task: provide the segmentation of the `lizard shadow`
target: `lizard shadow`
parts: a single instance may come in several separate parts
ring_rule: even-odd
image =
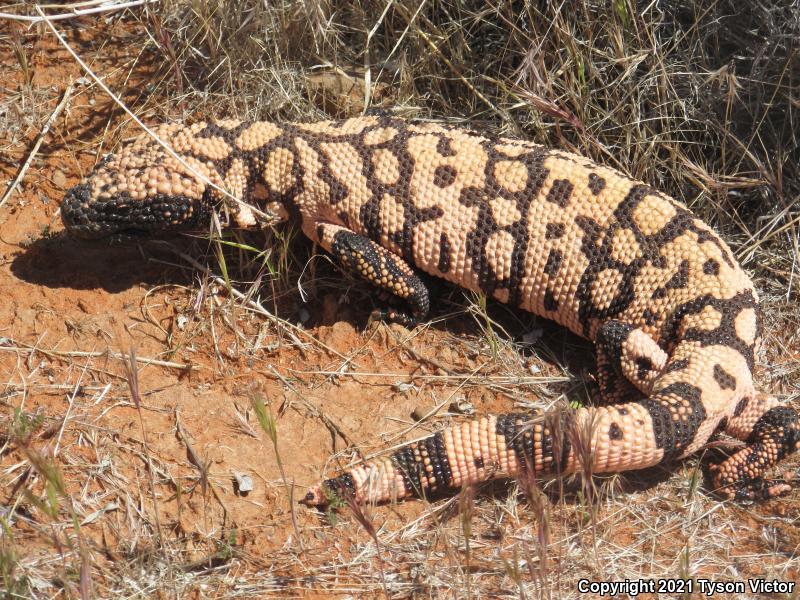
[[[152,286],[163,284],[192,285],[199,272],[177,255],[181,253],[197,258],[198,262],[218,274],[219,265],[214,246],[207,238],[185,235],[135,237],[116,241],[74,239],[62,231],[41,237],[24,245],[24,250],[16,253],[11,263],[12,274],[22,281],[49,288],[118,293],[139,285]],[[294,262],[287,277],[275,277],[261,287],[276,300],[267,302],[276,308],[279,317],[300,322],[310,329],[340,321],[349,322],[360,330],[367,329],[371,310],[387,305],[378,299],[371,285],[352,276],[345,276],[332,261],[316,259],[313,277],[302,280],[303,298],[298,293],[298,279],[316,253],[310,241],[301,238],[291,243],[288,254]],[[511,343],[524,358],[535,356],[550,364],[567,369],[573,376],[568,383],[554,384],[571,399],[586,403],[594,383],[591,376],[595,362],[592,344],[553,322],[490,299],[486,304],[485,316],[495,325],[495,335]],[[487,334],[483,317],[470,313],[469,293],[454,285],[432,277],[424,277],[434,301],[428,323],[431,328],[456,336],[469,336],[476,340]],[[232,246],[225,246],[228,275],[236,281],[253,281],[260,275],[238,255]],[[348,297],[349,301],[332,311],[327,308],[332,293],[335,298]],[[264,239],[248,236],[241,240],[252,247],[264,247]]]
[[[679,463],[667,463],[648,468],[620,473],[598,474],[586,479],[583,475],[575,473],[561,477],[553,476],[538,478],[521,474],[514,478],[495,479],[475,486],[474,496],[477,501],[500,501],[514,494],[535,511],[542,511],[542,499],[550,507],[561,505],[572,507],[577,510],[584,509],[588,511],[593,503],[601,504],[604,498],[612,496],[626,497],[636,493],[646,492],[672,480]],[[442,516],[443,520],[457,516],[461,512],[459,502],[455,501],[450,507],[450,512]],[[448,495],[443,494],[432,499],[446,498]]]
[[[150,244],[148,239],[138,243],[110,243],[106,240],[94,241],[75,240],[62,232],[40,238],[23,246],[23,250],[15,254],[10,266],[13,275],[23,281],[53,289],[94,290],[103,290],[110,293],[118,293],[140,284],[153,285],[163,283],[165,279],[173,283],[185,284],[191,282],[192,275],[189,271],[168,266],[175,261],[174,254]],[[193,241],[178,239],[170,241],[177,247],[188,247]]]
[[[177,255],[181,252],[194,258],[217,274],[219,268],[213,245],[205,238],[187,235],[133,237],[119,241],[74,239],[62,231],[41,237],[24,245],[23,250],[16,253],[11,263],[12,274],[20,280],[53,289],[100,290],[110,293],[118,293],[138,285],[190,284],[198,273]],[[316,259],[313,281],[303,280],[304,299],[299,298],[295,273],[281,281],[280,276],[269,282],[274,296],[283,298],[278,305],[281,318],[294,319],[304,312],[303,325],[310,328],[346,320],[359,329],[366,329],[372,309],[385,306],[368,283],[346,276],[330,261]],[[555,323],[489,299],[485,315],[500,328],[499,336],[509,338],[523,356],[539,355],[548,363],[562,365],[575,374],[587,373],[595,367],[592,344]],[[432,328],[457,336],[464,335],[478,338],[486,333],[481,324],[468,311],[469,302],[462,288],[432,277],[425,277],[434,301],[430,317]],[[290,270],[300,273],[313,257],[314,251],[310,241],[301,239],[291,243],[290,252],[294,262]],[[242,266],[243,261],[229,247],[225,262],[232,278],[242,281],[255,280],[259,273]],[[325,296],[337,290],[350,299],[332,312],[325,308]],[[247,236],[242,241],[253,247],[263,247],[264,240]],[[530,343],[522,341],[532,331],[534,340]]]

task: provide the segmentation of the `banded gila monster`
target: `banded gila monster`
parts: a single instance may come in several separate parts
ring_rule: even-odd
[[[245,204],[230,205],[217,190],[194,177],[187,165],[233,195],[281,217],[298,219],[305,235],[336,257],[341,265],[404,300],[409,310],[385,310],[383,317],[411,326],[429,312],[429,295],[417,269],[553,320],[596,344],[599,402],[557,417],[526,414],[487,416],[454,426],[394,452],[388,458],[355,467],[309,490],[304,503],[323,506],[334,495],[351,495],[356,501],[384,501],[453,490],[474,482],[531,471],[537,476],[573,472],[583,466],[600,473],[644,468],[694,453],[719,429],[748,444],[712,469],[712,487],[724,497],[761,498],[786,493],[789,484],[764,481],[764,471],[800,446],[798,413],[753,388],[752,373],[761,326],[759,303],[752,283],[721,239],[683,205],[648,186],[580,156],[519,140],[486,136],[468,130],[381,115],[312,123],[286,123],[223,121],[163,125],[155,132],[182,158],[182,163],[149,137],[142,137],[99,165],[87,179],[67,192],[61,211],[64,224],[73,235],[88,239],[123,231],[203,227],[224,204],[238,226],[252,226],[259,220]],[[576,435],[590,434],[591,456],[578,456]]]

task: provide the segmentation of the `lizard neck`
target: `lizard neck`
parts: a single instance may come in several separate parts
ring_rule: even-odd
[[[288,221],[296,211],[296,199],[303,189],[302,171],[299,156],[294,143],[294,134],[290,126],[283,126],[265,121],[240,124],[240,131],[235,143],[237,150],[223,165],[216,166],[228,192],[242,202],[233,202],[232,215],[236,225],[243,228],[251,228],[266,221],[271,223]]]

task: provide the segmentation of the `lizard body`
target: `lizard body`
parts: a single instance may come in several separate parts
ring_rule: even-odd
[[[88,179],[68,192],[61,210],[66,229],[79,237],[98,237],[129,229],[202,228],[224,202],[219,192],[192,175],[192,170],[254,206],[297,217],[306,236],[334,255],[341,265],[406,301],[410,311],[385,310],[385,318],[409,325],[426,316],[430,301],[419,270],[555,321],[596,344],[600,402],[561,416],[511,414],[485,417],[457,425],[401,449],[385,459],[358,466],[310,490],[304,502],[323,505],[331,494],[350,494],[358,501],[382,501],[455,489],[469,483],[531,469],[536,475],[574,472],[588,461],[591,472],[609,472],[643,468],[696,452],[720,429],[749,444],[713,469],[713,485],[723,496],[756,497],[784,493],[789,486],[766,484],[761,475],[785,455],[797,449],[800,438],[797,412],[754,390],[752,372],[762,327],[759,303],[753,284],[722,240],[681,203],[618,172],[577,155],[519,140],[486,136],[467,130],[381,115],[306,124],[226,121],[162,125],[156,132],[182,159],[178,160],[149,137],[143,137],[97,167]],[[230,206],[236,226],[252,226],[258,219],[246,205]],[[588,440],[589,457],[581,454],[579,434]]]

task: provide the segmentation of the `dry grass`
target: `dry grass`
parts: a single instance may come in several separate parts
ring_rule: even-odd
[[[551,407],[587,400],[586,345],[533,318],[444,286],[431,324],[410,332],[392,327],[365,327],[350,346],[326,322],[325,311],[364,327],[371,292],[340,273],[291,232],[264,232],[142,248],[141,253],[178,273],[174,282],[140,293],[135,318],[119,317],[147,348],[127,359],[129,336],[74,319],[69,326],[75,348],[49,339],[0,337],[2,421],[0,455],[0,593],[8,597],[97,597],[309,595],[419,597],[576,598],[578,581],[702,577],[725,581],[761,576],[783,580],[798,578],[798,495],[756,509],[718,502],[703,491],[699,459],[665,470],[578,481],[517,481],[464,492],[456,498],[317,515],[296,506],[299,463],[306,463],[305,428],[320,427],[337,450],[325,472],[433,428],[457,410],[521,406]],[[200,2],[174,0],[80,18],[87,32],[78,37],[67,19],[56,24],[76,50],[144,122],[229,116],[278,120],[353,115],[372,107],[520,136],[591,156],[684,200],[723,233],[763,291],[767,335],[761,382],[796,405],[800,382],[798,276],[800,209],[800,12],[793,0],[685,2],[532,2],[223,0]],[[0,97],[1,146],[23,159],[64,89],[37,84],[36,70],[49,67],[33,47],[50,34],[41,24],[29,29],[4,21],[0,33],[23,79]],[[79,81],[71,107],[93,124],[74,140],[63,120],[53,128],[77,177],[114,144],[136,132],[88,79]],[[261,459],[245,466],[266,492],[251,500],[230,493],[230,478],[189,402],[180,414],[165,406],[163,391],[178,394],[226,393],[235,399],[207,420],[226,433],[215,444]],[[363,390],[375,414],[398,396],[420,406],[421,423],[399,409],[364,436],[328,399],[349,386]],[[25,185],[2,210],[26,208]],[[29,5],[21,3],[3,10],[33,16]],[[67,404],[49,412],[47,400],[66,396]]]

